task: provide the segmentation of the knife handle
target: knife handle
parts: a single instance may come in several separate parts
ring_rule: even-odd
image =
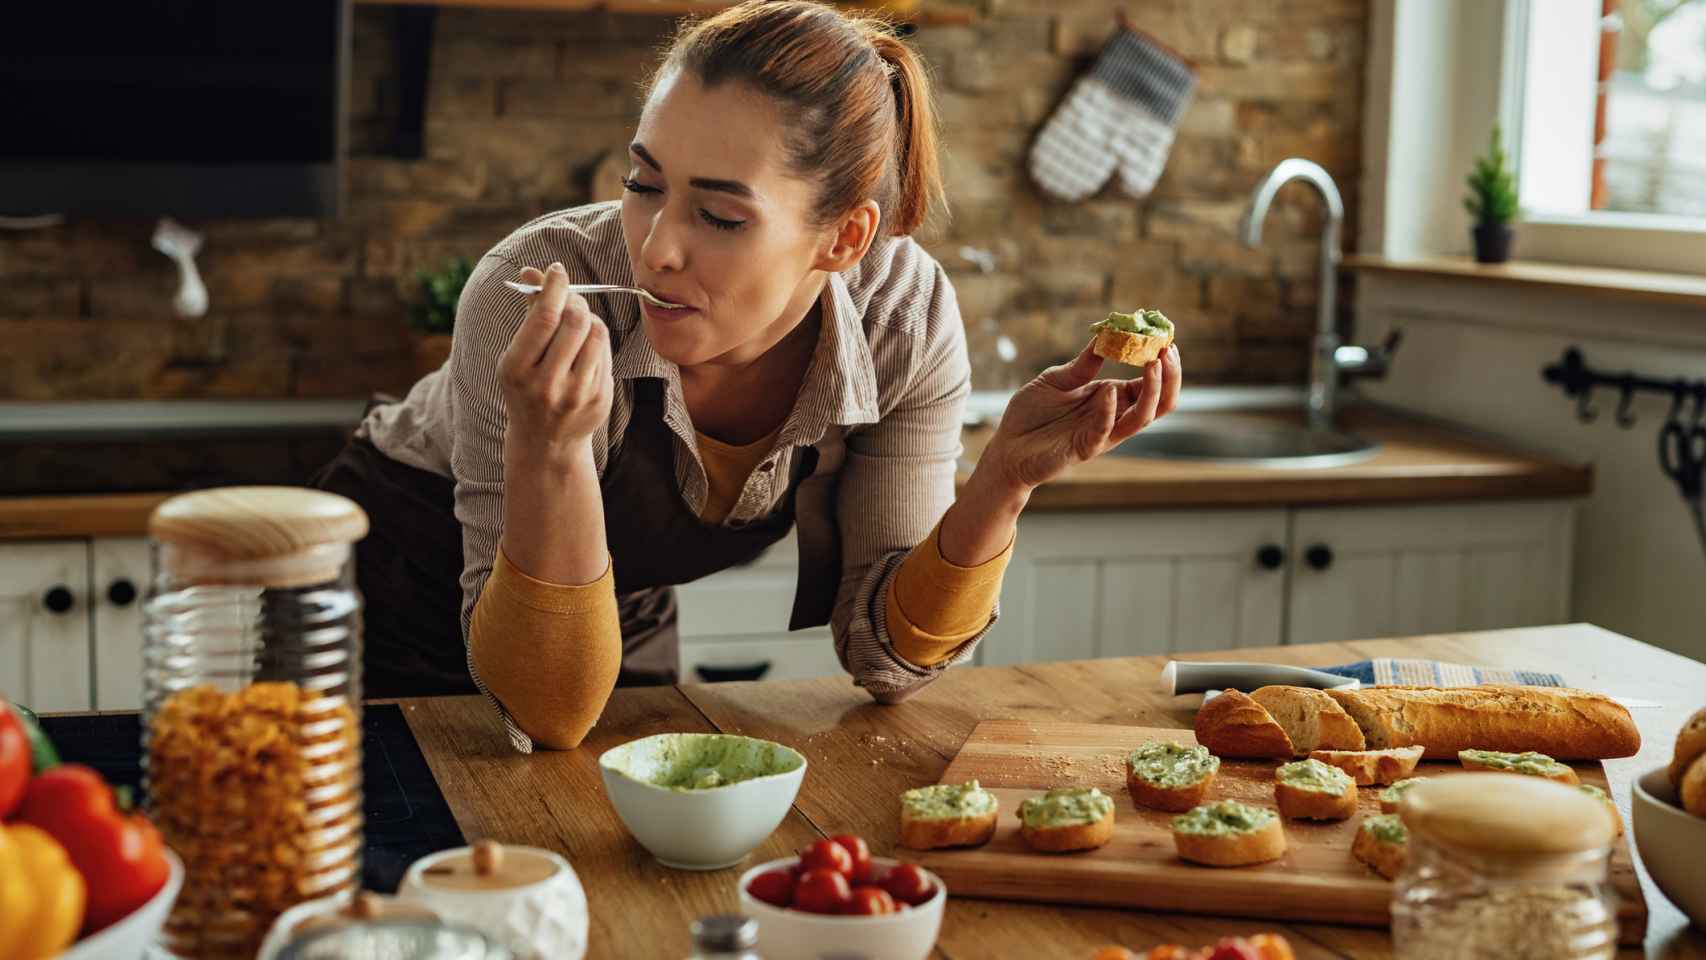
[[[1177,695],[1225,689],[1248,691],[1272,684],[1285,684],[1317,688],[1352,687],[1359,685],[1355,679],[1290,665],[1244,662],[1170,661],[1162,671],[1160,685],[1164,694]]]

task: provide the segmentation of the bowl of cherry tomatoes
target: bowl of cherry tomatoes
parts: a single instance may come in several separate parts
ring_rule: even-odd
[[[892,859],[872,857],[863,838],[843,835],[813,842],[797,856],[764,863],[743,873],[738,885],[742,912],[758,921],[758,952],[768,960],[816,960],[828,947],[871,960],[923,960],[931,954],[940,928],[947,892],[940,878],[916,865]]]

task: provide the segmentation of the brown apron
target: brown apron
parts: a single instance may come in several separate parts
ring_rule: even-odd
[[[355,439],[311,481],[312,485],[348,496],[369,512],[370,532],[356,547],[356,578],[364,597],[364,690],[371,697],[474,693],[460,630],[461,528],[454,515],[454,481],[389,459],[366,440]],[[674,437],[663,419],[663,380],[648,378],[635,381],[635,412],[600,481],[607,537],[612,557],[624,648],[618,685],[674,684],[679,676],[679,643],[674,586],[754,560],[793,527],[795,498],[800,481],[814,471],[818,452],[809,446],[797,452],[784,500],[768,517],[737,527],[706,523],[690,512],[676,481]]]

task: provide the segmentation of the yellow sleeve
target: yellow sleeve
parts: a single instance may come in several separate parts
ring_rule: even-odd
[[[567,750],[578,746],[599,718],[616,683],[622,660],[620,625],[611,566],[598,580],[584,585],[553,584],[533,578],[510,563],[500,547],[491,573],[471,617],[469,641],[473,666],[479,677],[523,731],[544,747]]]
[[[939,548],[939,523],[926,539],[910,552],[891,580],[886,602],[887,632],[894,650],[911,663],[928,667],[941,662],[988,625],[1012,551],[1011,541],[1001,554],[975,567],[956,566],[943,557]]]

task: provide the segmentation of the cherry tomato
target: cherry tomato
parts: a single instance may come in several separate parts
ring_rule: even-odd
[[[1120,946],[1107,946],[1099,949],[1090,960],[1137,960],[1131,952]]]
[[[889,892],[896,901],[916,905],[922,904],[933,896],[935,891],[931,882],[916,865],[903,863],[890,870],[880,885]]]
[[[760,874],[749,882],[747,890],[751,896],[766,903],[786,909],[792,901],[795,884],[795,877],[788,870],[776,870]]]
[[[1193,951],[1176,944],[1168,944],[1152,948],[1147,955],[1147,960],[1189,960],[1196,955]]]
[[[852,878],[854,866],[852,855],[838,843],[828,839],[819,839],[800,853],[801,872],[815,870],[828,870],[840,873],[843,877]]]
[[[825,914],[836,914],[842,912],[851,899],[852,894],[845,875],[834,870],[810,869],[801,875],[793,893],[793,908],[806,912]]]
[[[1222,938],[1208,955],[1208,960],[1262,960],[1260,953],[1242,938]]]
[[[852,863],[852,871],[849,876],[852,883],[859,884],[868,881],[871,871],[871,855],[866,841],[859,836],[844,834],[831,837],[831,841],[840,846],[849,853]]]
[[[897,912],[895,901],[887,891],[874,885],[861,885],[852,889],[851,899],[842,911],[847,914],[860,915],[887,915]]]

